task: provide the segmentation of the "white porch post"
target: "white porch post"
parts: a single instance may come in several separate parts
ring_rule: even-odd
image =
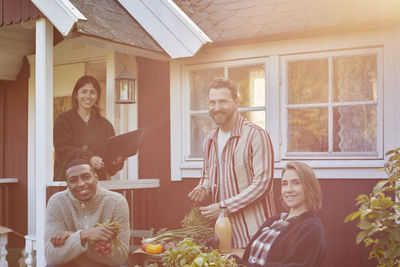
[[[8,263],[6,259],[6,257],[8,253],[6,247],[8,240],[8,233],[2,233],[4,234],[0,234],[0,267],[8,267]]]
[[[115,98],[114,94],[115,90],[115,53],[114,51],[110,51],[107,53],[106,68],[106,117],[111,123],[111,124],[115,125],[114,120],[115,122]]]
[[[46,266],[44,251],[44,237],[46,209],[46,184],[47,180],[53,177],[53,154],[52,150],[53,144],[53,136],[52,132],[53,128],[53,40],[53,25],[46,19],[39,19],[36,23],[36,80],[35,84],[36,98],[36,159],[35,163],[36,169],[35,174],[36,208],[36,234],[37,266]]]

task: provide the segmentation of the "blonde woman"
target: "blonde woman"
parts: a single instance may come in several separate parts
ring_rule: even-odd
[[[302,162],[289,162],[282,172],[281,187],[281,191],[283,203],[287,207],[289,211],[269,218],[261,227],[247,246],[242,259],[233,255],[237,262],[246,266],[258,267],[261,266],[267,267],[288,266],[320,267],[322,264],[326,255],[327,248],[323,226],[319,218],[315,216],[314,212],[322,208],[322,195],[320,186],[313,170],[306,164]]]

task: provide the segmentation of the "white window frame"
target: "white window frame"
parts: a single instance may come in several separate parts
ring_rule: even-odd
[[[263,58],[237,61],[221,62],[209,64],[203,64],[195,65],[184,67],[183,74],[183,81],[184,87],[188,89],[183,91],[183,96],[186,101],[183,102],[184,112],[185,115],[183,121],[184,140],[184,144],[190,144],[191,129],[190,126],[190,119],[191,115],[196,114],[208,114],[208,109],[191,111],[190,106],[190,72],[195,70],[199,70],[219,68],[224,68],[224,77],[228,79],[228,69],[234,67],[241,67],[259,65],[263,65],[265,69],[265,82],[267,79],[268,56]],[[265,95],[265,106],[249,107],[239,107],[238,110],[240,112],[253,111],[265,111],[265,120],[267,123],[267,91],[268,85],[266,81]],[[188,145],[183,147],[184,162],[202,162],[204,158],[189,157],[190,153],[190,145]],[[210,121],[212,120],[210,116]]]
[[[381,87],[379,103],[380,107],[377,122],[380,126],[380,137],[377,145],[380,155],[373,157],[335,158],[331,156],[325,158],[299,157],[295,158],[307,163],[314,169],[318,178],[327,179],[377,179],[386,176],[383,172],[378,171],[385,164],[385,157],[383,153],[400,145],[398,134],[400,130],[400,110],[396,107],[400,101],[400,29],[384,30],[298,39],[276,41],[224,47],[208,48],[194,57],[170,61],[170,127],[171,149],[171,181],[180,181],[184,178],[201,178],[202,162],[184,162],[183,147],[189,145],[183,142],[184,106],[186,99],[182,96],[188,93],[184,85],[184,70],[188,67],[202,64],[205,68],[216,62],[237,62],[243,60],[267,57],[266,80],[267,91],[266,92],[267,100],[266,104],[269,108],[266,127],[271,137],[274,149],[274,177],[278,179],[281,175],[281,171],[291,159],[281,154],[283,139],[282,97],[284,93],[282,89],[283,84],[282,57],[299,55],[349,51],[353,53],[358,50],[373,49],[382,49],[379,70]]]
[[[270,57],[262,57],[258,58],[239,60],[214,62],[209,64],[192,64],[180,66],[181,84],[181,99],[174,98],[174,100],[178,100],[181,112],[174,113],[174,105],[173,97],[171,97],[171,117],[175,118],[171,120],[171,129],[182,129],[181,133],[171,134],[171,142],[178,142],[182,145],[178,149],[174,146],[171,146],[171,153],[175,158],[179,158],[179,163],[178,163],[172,159],[171,164],[171,180],[179,181],[182,177],[189,178],[199,178],[201,175],[201,171],[203,163],[203,158],[190,158],[190,115],[198,113],[204,114],[208,114],[208,109],[190,112],[190,79],[189,77],[190,71],[197,70],[217,68],[223,68],[225,77],[229,74],[227,72],[228,68],[237,67],[256,65],[264,65],[265,71],[265,84],[266,88],[265,97],[266,95],[265,104],[263,107],[250,107],[238,108],[239,112],[246,111],[255,111],[260,110],[265,111],[265,121],[267,122],[271,116],[271,109],[272,105],[271,101],[272,97],[268,97],[270,93],[269,78],[270,72],[268,71],[270,63]],[[266,124],[266,130],[269,131],[270,125]]]
[[[281,151],[282,159],[292,160],[301,159],[327,159],[331,160],[338,159],[383,159],[383,47],[370,48],[351,50],[301,54],[282,56],[281,60],[282,72],[282,85],[281,89],[282,93],[281,102],[282,134],[282,140]],[[356,102],[363,104],[376,104],[377,114],[377,152],[332,152],[333,142],[332,136],[333,124],[333,117],[332,108],[342,104],[334,104],[332,98],[332,71],[333,57],[344,56],[356,56],[359,55],[377,55],[377,101],[370,101]],[[305,106],[328,107],[328,152],[287,152],[288,142],[287,136],[288,112],[288,106],[294,107],[297,106]],[[322,103],[298,105],[288,104],[288,63],[301,60],[314,60],[316,59],[327,59],[329,67],[329,79],[329,94],[327,103]],[[352,105],[350,101],[348,105]]]

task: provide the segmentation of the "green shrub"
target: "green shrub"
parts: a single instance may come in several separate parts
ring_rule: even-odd
[[[345,218],[345,222],[353,221],[358,219],[357,227],[361,229],[356,238],[357,245],[363,241],[366,247],[373,245],[369,255],[369,259],[376,258],[380,267],[400,266],[400,182],[400,147],[385,153],[389,158],[383,169],[386,173],[388,178],[377,183],[372,192],[367,195],[363,194],[359,195],[356,200],[359,207],[358,211],[352,212]],[[394,195],[395,200],[389,195]]]

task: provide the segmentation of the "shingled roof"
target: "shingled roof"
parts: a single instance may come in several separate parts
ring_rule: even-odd
[[[124,8],[122,8],[116,0],[98,0],[94,1],[80,0],[70,0],[73,5],[88,19],[86,20],[78,20],[76,27],[76,32],[88,35],[110,40],[118,43],[131,45],[137,47],[153,51],[164,53],[164,51],[139,24],[135,19],[130,16]]]
[[[254,39],[269,40],[304,36],[308,34],[328,34],[359,30],[371,30],[400,24],[400,1],[395,0],[306,0],[191,0],[173,0],[216,44],[235,41],[254,41]]]

